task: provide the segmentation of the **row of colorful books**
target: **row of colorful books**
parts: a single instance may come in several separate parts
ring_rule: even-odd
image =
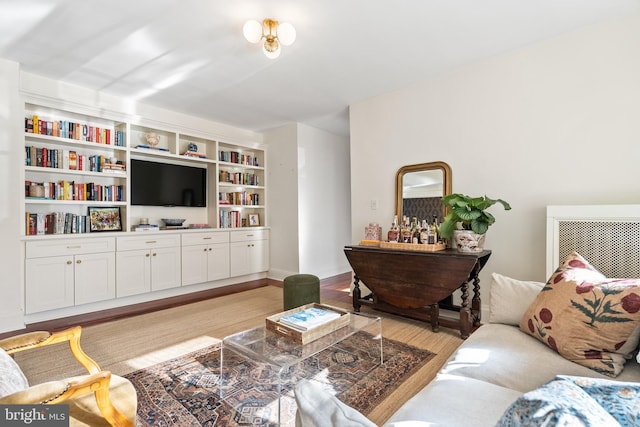
[[[219,175],[219,182],[224,183],[229,183],[243,185],[252,185],[256,186],[260,185],[259,182],[259,178],[256,174],[237,172],[229,172],[224,170],[220,170]]]
[[[25,117],[25,132],[43,135],[65,138],[102,144],[121,146],[125,146],[125,132],[121,130],[117,130],[113,131],[113,142],[112,139],[112,130],[109,128],[101,128],[96,126],[64,120],[56,121],[58,120],[51,121],[45,120],[34,114],[32,117]]]
[[[254,166],[259,166],[259,161],[257,157],[250,155],[241,153],[237,151],[219,151],[219,160],[224,162],[247,165]]]
[[[25,197],[32,197],[44,199],[78,201],[109,201],[113,202],[120,201],[124,201],[124,195],[125,189],[123,185],[102,185],[91,182],[87,183],[80,183],[65,180],[57,182],[34,182],[27,180],[25,183]]]
[[[256,206],[260,204],[260,198],[259,194],[255,193],[241,192],[219,192],[218,200],[224,204],[239,205]]]
[[[103,155],[96,155],[88,156],[78,154],[75,150],[55,149],[44,147],[27,146],[25,149],[25,162],[26,166],[31,166],[71,170],[91,171],[98,172],[106,171],[113,172],[125,172],[126,170],[124,163],[112,163]]]
[[[88,220],[88,216],[62,212],[54,212],[46,214],[42,213],[32,213],[26,212],[26,226],[25,235],[32,235],[57,234],[72,234],[85,233],[89,231]]]
[[[219,224],[220,228],[237,228],[242,227],[242,217],[240,211],[220,211],[219,216]]]

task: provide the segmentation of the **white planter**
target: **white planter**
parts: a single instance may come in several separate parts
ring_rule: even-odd
[[[458,251],[463,252],[470,252],[474,253],[483,251],[484,249],[485,234],[479,235],[470,230],[455,230],[453,235],[455,244]]]

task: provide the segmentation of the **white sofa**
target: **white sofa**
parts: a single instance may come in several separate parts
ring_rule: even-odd
[[[491,288],[491,313],[489,321],[471,334],[447,361],[435,379],[403,405],[388,420],[386,427],[414,427],[495,426],[512,403],[525,393],[538,388],[555,379],[557,375],[600,378],[606,380],[612,379],[566,359],[548,346],[519,329],[519,321],[544,284],[514,280],[494,273]],[[319,390],[309,383],[298,384],[298,426],[370,426],[374,424],[350,408],[344,408],[336,398],[330,403],[325,399],[322,404],[311,410],[307,401],[319,400]],[[634,358],[627,361],[621,374],[614,379],[620,381],[640,382],[640,362]],[[314,398],[304,399],[304,393]],[[640,394],[635,401],[640,405]]]
[[[519,325],[521,319],[544,285],[543,283],[519,281],[494,273],[492,277],[490,316],[489,321],[472,334],[451,356],[433,381],[403,405],[389,420],[386,427],[407,427],[407,421],[412,426],[494,426],[513,402],[525,393],[537,389],[555,379],[557,375],[600,378],[607,381],[611,378],[567,359],[534,337],[521,331]],[[624,382],[640,382],[640,363],[634,358],[625,363],[623,371],[614,380]]]
[[[482,326],[459,347],[432,382],[403,405],[389,420],[386,426],[393,427],[421,426],[494,426],[510,405],[524,393],[535,389],[552,380],[559,374],[610,379],[587,368],[567,360],[538,340],[521,332],[517,326],[494,323],[490,323]],[[615,380],[640,382],[640,364],[634,359],[627,362],[623,371]]]

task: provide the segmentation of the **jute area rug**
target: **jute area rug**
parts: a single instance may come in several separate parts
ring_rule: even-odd
[[[218,382],[220,375],[220,346],[217,344],[125,375],[136,388],[138,395],[138,426],[276,426],[278,419],[278,395],[276,386],[269,385],[265,378],[270,378],[273,372],[269,366],[254,363],[229,351],[224,352],[225,366],[234,366],[224,370],[225,393],[223,399],[219,398]],[[433,353],[396,341],[383,338],[384,364],[380,365],[379,341],[373,344],[371,335],[360,332],[300,363],[285,373],[285,386],[282,392],[280,420],[282,426],[294,426],[296,407],[292,387],[300,378],[308,378],[321,383],[341,400],[366,415],[403,382],[435,356]]]

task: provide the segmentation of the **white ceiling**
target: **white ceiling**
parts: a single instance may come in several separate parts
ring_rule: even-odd
[[[342,135],[348,135],[348,106],[353,103],[407,86],[472,61],[495,55],[590,24],[640,12],[640,0],[235,0],[0,0],[0,57],[21,63],[24,71],[70,82],[118,96],[133,97],[143,102],[255,131],[259,131],[293,122],[301,122]],[[279,59],[269,60],[242,36],[242,25],[248,19],[261,20],[268,17],[292,23],[298,32],[295,44],[284,48]]]

